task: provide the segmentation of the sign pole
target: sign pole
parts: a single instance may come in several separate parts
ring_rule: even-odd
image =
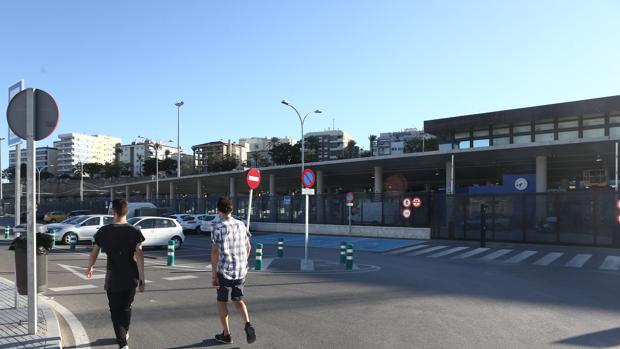
[[[250,231],[250,222],[252,210],[252,203],[253,193],[253,189],[250,189],[249,194],[248,210],[247,221],[247,230]]]
[[[616,142],[615,145],[615,188],[616,194],[618,191],[618,142]]]
[[[33,89],[28,89],[26,97],[26,110],[27,148],[28,152],[27,161],[27,239],[27,257],[28,291],[28,326],[29,334],[33,335],[37,334],[38,321],[37,306],[36,243],[36,206],[35,165],[36,154],[35,143],[35,97]]]
[[[349,231],[349,235],[353,234],[352,233],[352,229],[351,216],[352,208],[349,204],[348,209],[348,215]]]
[[[309,208],[309,196],[307,193],[305,196],[305,259],[304,261],[307,266],[308,262],[308,250],[309,230],[309,216],[308,212]]]

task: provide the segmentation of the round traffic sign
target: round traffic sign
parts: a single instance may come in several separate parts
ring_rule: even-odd
[[[420,208],[422,205],[422,199],[418,197],[414,197],[412,200],[412,206],[415,208]]]
[[[259,170],[255,168],[251,168],[248,172],[246,178],[246,182],[249,188],[254,189],[255,189],[260,185],[261,179],[261,175]]]
[[[345,198],[346,198],[346,202],[348,203],[352,203],[354,200],[354,193],[352,192],[347,192]]]
[[[402,214],[403,218],[408,219],[411,217],[411,209],[407,208],[406,208],[402,210]]]
[[[616,206],[619,211],[620,209],[620,199],[618,199],[616,203]]]
[[[28,99],[31,95],[33,99],[34,133],[34,140],[38,141],[46,138],[53,133],[58,124],[59,116],[59,109],[53,97],[41,89],[27,88],[14,96],[9,103],[7,110],[7,120],[10,128],[14,134],[23,139],[27,139]]]
[[[409,208],[411,205],[411,199],[407,197],[405,197],[402,201],[402,206],[406,208]]]
[[[310,169],[305,169],[302,173],[302,183],[305,188],[310,188],[314,186],[316,179],[314,172]]]

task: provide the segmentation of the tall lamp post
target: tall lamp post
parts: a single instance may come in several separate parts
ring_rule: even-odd
[[[40,204],[41,196],[41,172],[45,169],[50,167],[54,167],[54,165],[48,165],[40,168],[36,168],[36,169],[38,173],[38,184],[37,195],[38,195],[37,199],[37,203]]]
[[[314,112],[308,112],[302,119],[301,115],[297,109],[287,101],[282,99],[281,103],[290,107],[295,111],[298,116],[301,126],[301,143],[302,147],[301,154],[301,170],[302,174],[305,168],[305,149],[304,128],[304,124],[307,117],[312,113],[314,113],[319,114],[323,112],[317,108]]]
[[[184,105],[184,101],[180,101],[174,104],[177,108],[177,177],[181,177],[181,161],[180,140],[180,107]]]
[[[0,138],[0,201],[4,200],[3,199],[3,193],[2,174],[3,172],[2,167],[2,160],[1,162],[2,156],[2,141],[6,140],[4,139],[6,138]]]
[[[154,142],[141,136],[137,137],[140,138],[145,139],[145,146],[151,146],[153,147],[155,151],[156,167],[156,200],[160,199],[159,198],[159,169],[158,165],[159,161],[158,156],[158,151],[161,147],[163,143],[169,143],[173,142],[172,140],[164,141],[166,142],[158,141]]]

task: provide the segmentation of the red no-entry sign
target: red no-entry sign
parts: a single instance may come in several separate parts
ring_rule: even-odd
[[[260,185],[261,179],[261,175],[259,170],[255,168],[251,168],[248,172],[246,178],[246,182],[249,188],[251,189],[255,189]]]
[[[420,208],[422,205],[422,199],[418,197],[414,197],[411,201],[412,201],[412,206],[415,208]]]

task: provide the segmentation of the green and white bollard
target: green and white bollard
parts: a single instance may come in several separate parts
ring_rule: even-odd
[[[175,241],[173,240],[169,240],[168,245],[167,265],[168,266],[174,266],[175,264]]]
[[[255,270],[262,270],[262,268],[263,244],[261,243],[257,243],[256,246],[256,251],[255,256],[256,254],[255,265]]]
[[[70,249],[71,251],[75,251],[77,242],[77,235],[75,234],[71,234],[70,237]]]
[[[346,270],[352,270],[353,268],[353,247],[350,243],[347,247],[346,252]]]
[[[343,241],[340,246],[340,262],[341,264],[345,264],[346,260],[346,253],[347,243]]]
[[[7,225],[5,229],[5,239],[9,239],[10,237],[10,227]]]
[[[279,238],[277,244],[277,256],[278,258],[282,258],[284,254],[284,240],[283,238]]]
[[[52,230],[51,234],[52,238],[52,242],[51,247],[53,250],[56,246],[56,234],[55,230]]]

